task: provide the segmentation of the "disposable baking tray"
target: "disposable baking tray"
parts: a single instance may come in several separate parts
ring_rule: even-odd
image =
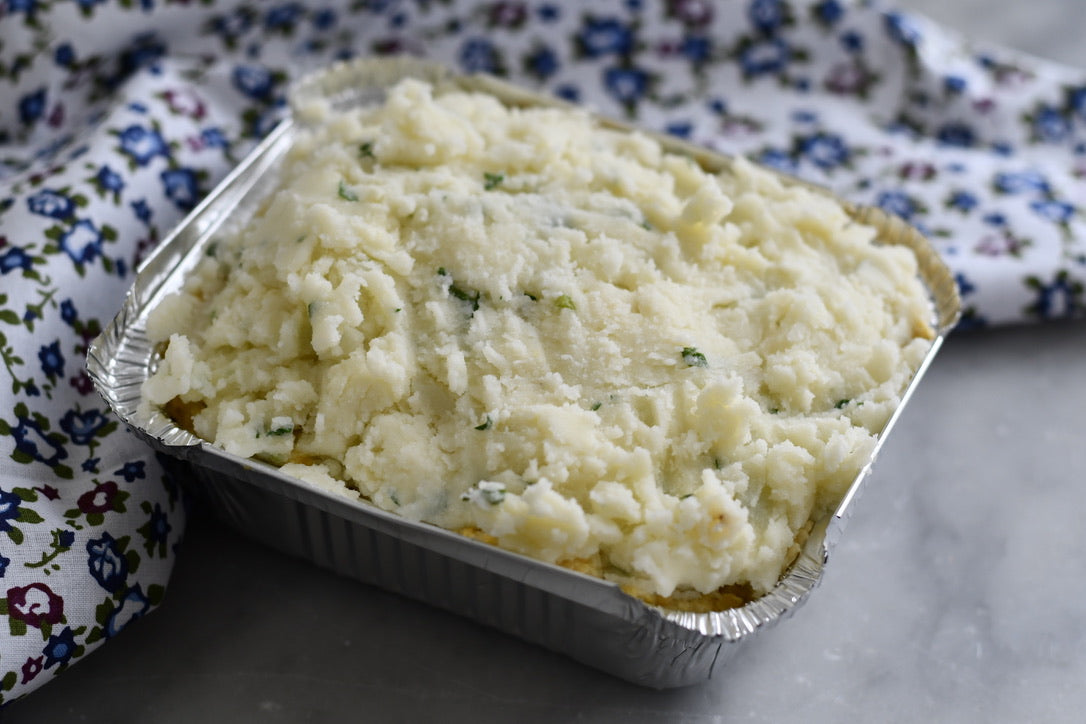
[[[305,78],[293,90],[293,112],[229,174],[215,190],[174,229],[142,267],[117,316],[89,348],[87,367],[96,388],[116,414],[140,437],[157,450],[192,464],[186,482],[223,520],[256,539],[338,573],[444,608],[642,685],[661,688],[692,684],[712,677],[753,637],[792,613],[816,587],[877,452],[959,314],[959,300],[952,276],[923,236],[902,221],[873,208],[846,207],[855,218],[878,228],[881,243],[911,246],[920,261],[920,276],[932,295],[935,335],[928,355],[905,392],[902,403],[879,435],[878,446],[834,513],[814,525],[800,554],[771,591],[739,608],[706,614],[661,609],[624,593],[612,583],[509,552],[427,524],[410,521],[361,500],[349,499],[299,481],[260,461],[238,458],[190,434],[160,412],[145,414],[139,410],[141,385],[156,367],[156,351],[146,335],[147,313],[166,295],[177,290],[222,227],[242,222],[275,182],[277,167],[305,118],[298,110],[319,97],[340,108],[379,102],[387,88],[404,77],[418,77],[439,85],[486,91],[513,105],[560,106],[566,103],[520,89],[490,77],[457,75],[440,66],[413,59],[382,59],[336,65]],[[711,171],[728,166],[729,158],[666,136],[654,136],[669,150],[690,155]],[[605,124],[624,128],[624,124],[600,119]]]

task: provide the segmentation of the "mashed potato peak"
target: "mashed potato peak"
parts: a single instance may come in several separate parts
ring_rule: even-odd
[[[565,109],[509,109],[489,95],[447,91],[409,79],[392,88],[383,107],[340,113],[326,110],[321,124],[300,133],[281,170],[281,183],[239,233],[217,241],[182,291],[157,307],[148,323],[153,339],[168,342],[162,363],[143,391],[148,404],[183,406],[195,433],[233,453],[278,463],[298,478],[446,528],[475,530],[502,546],[543,560],[581,565],[646,597],[746,585],[761,593],[776,583],[808,521],[833,509],[868,458],[879,432],[928,348],[929,303],[910,250],[873,244],[874,230],[855,222],[833,201],[742,162],[716,176],[642,135],[601,129],[588,115]]]

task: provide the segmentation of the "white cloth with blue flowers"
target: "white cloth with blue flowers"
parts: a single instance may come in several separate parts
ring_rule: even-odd
[[[126,0],[7,0],[0,30],[0,577],[0,703],[13,700],[49,679],[150,611],[161,600],[184,525],[181,497],[157,460],[109,415],[82,369],[87,344],[113,316],[140,260],[281,116],[285,86],[303,72],[350,56],[401,53],[427,55],[460,70],[491,72],[729,153],[742,153],[903,216],[929,235],[957,274],[965,306],[964,327],[1082,315],[1086,305],[1086,73],[994,48],[976,49],[948,31],[876,3],[841,0],[596,0],[589,5],[531,0],[328,0],[315,9],[298,2]]]

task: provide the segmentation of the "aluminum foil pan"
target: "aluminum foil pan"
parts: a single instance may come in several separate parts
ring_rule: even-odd
[[[772,591],[740,608],[707,614],[658,609],[626,594],[614,584],[478,542],[430,525],[410,521],[359,500],[349,499],[300,482],[263,463],[234,456],[186,432],[161,413],[143,414],[138,409],[141,385],[156,367],[156,352],[145,334],[147,314],[166,294],[176,291],[221,228],[242,222],[275,182],[276,168],[306,116],[299,111],[312,99],[326,99],[339,108],[381,101],[386,88],[408,75],[437,84],[489,92],[511,105],[567,105],[484,76],[457,76],[439,66],[416,60],[384,58],[337,65],[306,78],[294,87],[293,116],[282,123],[167,237],[140,270],[120,312],[88,350],[87,369],[98,390],[116,414],[155,449],[193,464],[186,478],[189,490],[202,498],[223,520],[258,540],[336,572],[450,610],[639,684],[660,688],[688,685],[710,678],[754,635],[792,614],[818,584],[831,551],[875,458],[874,453],[833,515],[815,523],[800,554]],[[856,218],[879,229],[882,243],[909,245],[919,257],[921,275],[933,298],[935,336],[929,354],[879,438],[880,446],[959,313],[957,290],[951,274],[923,237],[902,221],[873,208],[848,208]],[[655,136],[668,150],[689,154],[710,170],[728,166],[729,158],[666,136]]]

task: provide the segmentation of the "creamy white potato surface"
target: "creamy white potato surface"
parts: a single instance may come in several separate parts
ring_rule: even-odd
[[[561,109],[512,109],[486,94],[437,90],[410,79],[393,87],[382,106],[345,112],[317,109],[318,122],[300,133],[281,170],[280,184],[240,230],[217,240],[181,292],[159,304],[149,322],[151,336],[165,345],[163,361],[144,389],[145,404],[183,411],[194,433],[236,454],[270,461],[300,479],[445,528],[479,531],[503,547],[551,562],[576,562],[640,595],[702,594],[736,584],[763,593],[777,581],[807,523],[833,509],[866,462],[881,429],[930,346],[930,303],[908,248],[874,244],[875,230],[854,222],[836,202],[742,162],[715,176],[643,135],[602,129],[587,114]]]

